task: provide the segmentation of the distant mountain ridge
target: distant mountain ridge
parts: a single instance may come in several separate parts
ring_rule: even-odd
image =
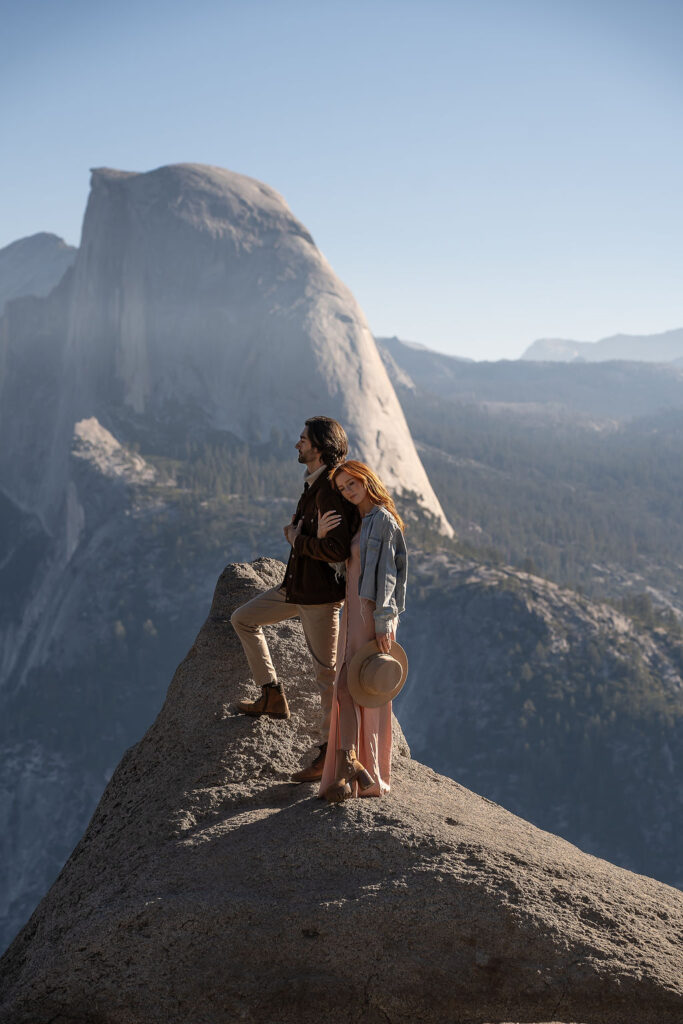
[[[0,317],[7,302],[13,299],[28,296],[44,297],[57,285],[65,273],[74,263],[78,250],[54,234],[44,232],[20,239],[0,249]]]
[[[672,362],[667,364],[637,363],[624,360],[593,363],[578,361],[569,364],[528,360],[470,361],[424,348],[395,338],[377,338],[378,347],[393,384],[399,391],[421,389],[446,400],[484,405],[492,411],[513,411],[534,416],[581,415],[603,420],[625,419],[652,414],[666,408],[683,407],[683,367]]]
[[[683,327],[665,332],[649,335],[639,335],[619,334],[605,338],[595,342],[582,342],[564,339],[539,338],[527,348],[521,357],[521,360],[553,362],[574,362],[578,361],[597,362],[612,360],[625,360],[643,362],[672,362],[683,358]]]

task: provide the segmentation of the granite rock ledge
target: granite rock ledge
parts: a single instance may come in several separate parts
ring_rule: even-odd
[[[172,682],[163,708],[144,738],[124,756],[79,844],[56,882],[0,962],[0,1019],[7,1024],[179,1024],[353,1022],[357,1024],[492,1024],[503,1021],[578,1021],[588,1024],[679,1024],[683,1017],[683,894],[586,854],[412,760],[397,722],[392,795],[330,807],[315,799],[314,788],[292,786],[287,778],[311,748],[315,689],[299,624],[288,622],[272,630],[272,649],[291,698],[291,721],[249,720],[233,712],[234,701],[248,689],[248,667],[228,620],[233,607],[281,579],[281,563],[261,559],[226,567],[218,582],[210,614]]]

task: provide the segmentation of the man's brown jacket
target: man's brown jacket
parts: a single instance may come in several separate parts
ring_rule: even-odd
[[[328,476],[329,471],[325,469],[310,485],[304,483],[304,490],[299,500],[293,522],[295,526],[301,519],[302,529],[291,551],[283,584],[288,601],[298,604],[321,604],[344,600],[345,581],[336,577],[332,562],[343,562],[349,557],[351,539],[360,524],[360,517],[355,507],[343,499],[337,490],[331,486]],[[318,511],[323,513],[331,510],[338,512],[342,517],[341,524],[322,539],[317,539]]]

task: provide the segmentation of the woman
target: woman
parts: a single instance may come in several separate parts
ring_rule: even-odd
[[[330,477],[332,484],[360,513],[362,523],[352,539],[350,556],[346,563],[346,598],[342,615],[332,713],[326,756],[319,794],[330,802],[338,802],[357,794],[378,796],[389,791],[391,762],[392,709],[390,700],[378,707],[362,707],[352,697],[347,685],[348,667],[354,654],[373,639],[381,652],[390,654],[400,613],[404,610],[407,558],[402,521],[388,492],[375,473],[362,462],[351,460],[336,466]],[[319,515],[318,537],[323,537],[338,524],[340,518],[334,511]]]

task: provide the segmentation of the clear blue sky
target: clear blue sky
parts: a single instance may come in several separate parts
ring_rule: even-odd
[[[281,192],[363,307],[375,334],[397,334],[443,351],[479,358],[515,358],[538,336],[559,336],[591,341],[615,332],[648,333],[683,326],[683,8],[682,0],[450,0],[221,0],[119,0],[115,5],[82,0],[24,0],[3,5],[0,38],[0,246],[40,230],[50,230],[77,244],[93,165],[142,171],[180,160],[216,164],[261,179]]]

